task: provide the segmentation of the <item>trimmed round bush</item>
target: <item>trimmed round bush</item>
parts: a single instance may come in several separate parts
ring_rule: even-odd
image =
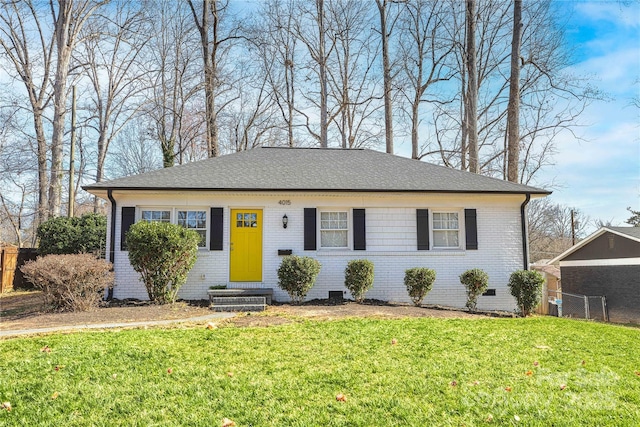
[[[106,216],[99,214],[89,213],[79,217],[59,217],[53,218],[44,222],[38,226],[37,233],[39,240],[38,252],[40,255],[59,254],[99,253],[105,248],[106,240]]]
[[[409,268],[405,272],[404,283],[411,299],[415,306],[421,306],[423,300],[431,289],[436,278],[436,274],[435,270],[424,267]]]
[[[467,298],[466,307],[472,312],[476,312],[477,301],[478,297],[487,291],[489,277],[487,273],[480,269],[472,269],[466,271],[460,275],[460,282],[466,287]]]
[[[511,274],[508,285],[511,293],[515,298],[521,315],[525,317],[529,315],[533,309],[535,309],[540,302],[541,298],[543,285],[545,280],[541,273],[531,270],[518,270]]]
[[[279,281],[278,286],[289,294],[291,299],[294,304],[300,304],[305,298],[308,292],[313,286],[321,268],[320,262],[313,258],[309,257],[303,257],[290,255],[283,258],[277,272]]]
[[[48,255],[26,263],[20,268],[25,277],[39,289],[43,291],[45,308],[54,311],[87,311],[98,306],[104,295],[106,289],[113,287],[114,277],[111,264],[90,254],[66,254],[64,255]]]
[[[140,273],[141,279],[144,284],[150,300],[163,304],[175,302],[179,290],[187,280],[188,273],[194,265],[197,258],[198,246],[200,235],[196,232],[175,224],[159,222],[148,222],[142,221],[132,225],[126,235],[126,241],[130,263],[136,272]]]
[[[345,286],[350,292],[357,303],[363,303],[365,293],[373,286],[374,276],[374,264],[369,260],[363,259],[349,261],[345,270]]]

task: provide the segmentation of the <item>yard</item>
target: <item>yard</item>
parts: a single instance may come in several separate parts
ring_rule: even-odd
[[[53,335],[0,341],[0,402],[10,402],[11,410],[0,410],[0,425],[184,425],[221,426],[225,417],[239,426],[339,426],[512,425],[569,426],[574,425],[633,426],[640,420],[640,330],[636,328],[552,318],[505,319],[495,318],[343,318],[323,321],[289,315],[284,323],[268,322],[269,327],[242,327],[232,321],[210,330],[202,326],[191,328],[122,330]]]

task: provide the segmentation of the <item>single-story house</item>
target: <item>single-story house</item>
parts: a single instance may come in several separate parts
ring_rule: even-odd
[[[559,264],[561,272],[563,292],[591,296],[605,296],[610,321],[624,323],[629,322],[640,323],[640,227],[603,227],[598,230],[549,262],[551,264]]]
[[[421,266],[436,269],[437,279],[425,302],[460,307],[465,307],[466,295],[458,276],[469,268],[482,268],[489,274],[491,291],[479,299],[478,309],[514,310],[515,303],[507,288],[510,273],[529,266],[526,232],[526,207],[531,198],[550,194],[544,190],[366,149],[335,149],[258,147],[254,149],[86,186],[85,190],[109,202],[107,253],[114,265],[116,284],[114,298],[147,298],[145,289],[129,262],[125,244],[125,233],[135,221],[166,221],[182,225],[201,233],[198,259],[179,295],[182,299],[205,299],[210,285],[226,285],[232,288],[275,288],[274,300],[287,301],[289,296],[277,287],[277,270],[283,256],[289,254],[317,258],[323,267],[307,299],[326,299],[331,291],[350,297],[344,286],[344,271],[348,260],[367,258],[375,264],[375,282],[365,297],[394,302],[410,302],[403,282],[405,269]]]

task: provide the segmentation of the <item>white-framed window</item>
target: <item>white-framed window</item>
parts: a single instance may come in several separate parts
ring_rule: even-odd
[[[187,210],[183,208],[149,207],[139,207],[140,216],[139,219],[140,221],[173,223],[195,231],[200,235],[200,240],[198,244],[198,248],[205,248],[207,244],[207,211],[204,209],[199,209]]]
[[[432,218],[433,248],[460,248],[460,229],[459,212],[434,212]]]
[[[200,240],[198,244],[199,247],[206,247],[207,225],[206,211],[202,210],[177,210],[177,224],[186,228],[196,231],[200,236]]]
[[[165,209],[141,209],[141,215],[140,219],[143,221],[152,222],[171,222],[171,210]]]
[[[348,212],[346,210],[334,211],[320,211],[320,248],[348,248],[348,239],[349,227]]]

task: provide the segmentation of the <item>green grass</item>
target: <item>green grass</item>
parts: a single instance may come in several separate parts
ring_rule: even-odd
[[[57,335],[0,341],[0,402],[10,401],[12,411],[0,410],[0,425],[115,425],[138,426],[168,425],[219,426],[225,417],[234,420],[237,426],[464,426],[487,425],[568,426],[634,426],[640,422],[640,348],[640,329],[552,318],[467,320],[417,319],[390,320],[356,319],[323,322],[301,321],[271,328],[248,328],[135,330]],[[346,395],[346,402],[335,401],[338,393]],[[40,351],[45,345],[52,349],[50,353]]]

